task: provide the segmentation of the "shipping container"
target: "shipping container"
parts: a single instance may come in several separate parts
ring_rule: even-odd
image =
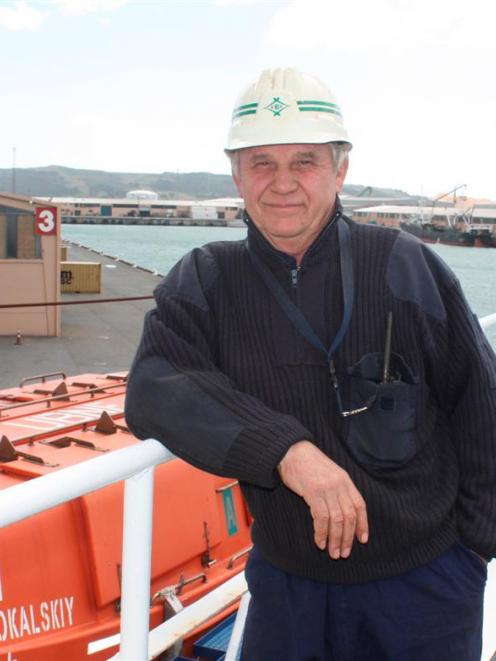
[[[65,261],[61,263],[60,281],[61,285],[61,292],[90,293],[100,293],[101,289],[101,264],[94,262],[71,262]]]

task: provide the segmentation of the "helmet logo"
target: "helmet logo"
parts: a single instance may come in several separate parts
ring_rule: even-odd
[[[280,100],[280,97],[274,97],[272,102],[264,108],[273,113],[273,117],[280,116],[282,111],[289,107],[289,106]]]

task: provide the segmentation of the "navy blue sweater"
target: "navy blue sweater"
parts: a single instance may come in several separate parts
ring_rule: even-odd
[[[129,378],[125,417],[131,430],[140,438],[155,437],[180,457],[205,470],[239,479],[254,520],[253,539],[268,561],[286,571],[317,580],[356,583],[391,576],[424,564],[460,540],[486,558],[496,555],[496,359],[452,272],[435,254],[413,237],[397,230],[359,225],[345,219],[350,228],[356,290],[350,327],[334,358],[345,407],[359,407],[374,397],[371,410],[344,421],[338,414],[326,357],[304,339],[269,292],[249,257],[255,250],[328,347],[342,322],[342,299],[337,228],[333,218],[305,254],[298,272],[292,258],[273,249],[250,222],[247,241],[211,243],[184,256],[155,290],[156,308],[147,315],[142,338]],[[371,539],[366,545],[354,544],[350,558],[334,560],[314,545],[312,520],[306,503],[281,482],[276,468],[289,446],[308,438],[347,471],[367,503]],[[388,312],[393,311],[392,353],[389,382],[381,383]]]

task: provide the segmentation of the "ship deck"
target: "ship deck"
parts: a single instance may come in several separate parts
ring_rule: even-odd
[[[140,336],[145,312],[153,307],[153,300],[143,300],[108,303],[61,306],[61,337],[22,337],[19,345],[14,336],[0,336],[0,355],[2,359],[2,369],[0,373],[0,389],[18,385],[23,378],[40,374],[62,371],[69,375],[91,372],[110,372],[126,370],[130,367]],[[98,262],[102,263],[102,285],[100,294],[61,293],[61,301],[78,301],[151,295],[161,277],[81,247],[70,245],[68,251],[68,261],[81,261]]]

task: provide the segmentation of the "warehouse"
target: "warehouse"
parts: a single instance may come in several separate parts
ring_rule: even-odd
[[[151,196],[152,192],[144,191],[132,191],[123,198],[90,198],[60,197],[42,198],[49,203],[55,203],[60,207],[61,221],[71,223],[107,223],[112,224],[120,221],[124,224],[147,223],[146,219],[199,219],[198,213],[200,209],[210,209],[205,216],[205,220],[215,219],[229,221],[238,218],[242,205],[242,200],[237,198],[227,198],[200,200],[191,200],[159,199]],[[146,198],[142,193],[148,193]]]

